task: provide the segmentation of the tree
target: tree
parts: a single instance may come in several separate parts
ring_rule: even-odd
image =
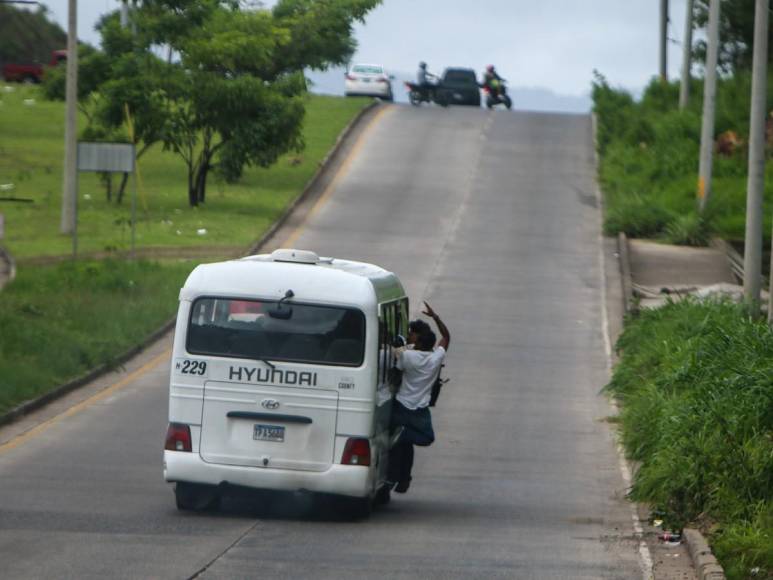
[[[270,166],[282,153],[302,147],[303,96],[305,92],[304,67],[321,68],[346,61],[354,49],[353,22],[361,18],[381,0],[281,0],[273,10],[243,10],[236,2],[154,0],[145,4],[140,20],[154,42],[169,45],[180,57],[182,91],[174,95],[168,94],[167,123],[163,135],[164,146],[182,156],[188,170],[188,197],[192,206],[206,201],[206,181],[212,169],[218,171],[228,180],[238,179],[246,166]]]
[[[734,72],[742,70],[751,70],[753,52],[755,0],[723,0],[720,19],[720,37],[719,64],[722,69],[728,72]],[[708,15],[709,0],[696,0],[695,24],[699,28],[707,27]],[[704,41],[700,41],[696,48],[696,57],[705,61],[706,46]],[[773,26],[769,38],[769,54],[773,56]]]
[[[228,180],[238,180],[246,166],[270,166],[283,153],[301,148],[306,85],[303,70],[307,68],[321,69],[346,62],[354,50],[353,27],[381,0],[280,0],[272,10],[250,7],[237,0],[140,0],[134,3],[129,30],[120,27],[116,12],[104,18],[100,24],[103,52],[83,60],[82,72],[89,79],[79,88],[92,133],[113,136],[123,123],[127,105],[133,116],[139,156],[157,141],[183,159],[188,172],[188,201],[192,207],[206,201],[206,184],[211,171],[217,171]],[[166,62],[155,55],[162,47],[178,58]],[[50,87],[56,87],[56,79],[50,80]]]

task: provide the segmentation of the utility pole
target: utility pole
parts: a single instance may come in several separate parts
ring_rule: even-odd
[[[669,9],[669,0],[661,0],[660,15],[660,78],[663,83],[668,82],[667,63],[667,52],[668,42],[667,35],[668,31]]]
[[[718,57],[720,0],[710,0],[707,42],[708,46],[705,67],[704,94],[698,189],[699,207],[701,213],[706,209],[711,192],[715,115],[717,66]]]
[[[122,28],[127,28],[129,23],[129,16],[128,1],[124,0],[122,2],[120,14],[120,24]]]
[[[683,42],[683,61],[681,75],[679,106],[680,110],[684,110],[688,106],[691,74],[691,64],[693,5],[694,0],[686,0],[686,15]]]
[[[766,117],[768,43],[768,14],[769,0],[756,0],[752,78],[748,172],[744,264],[744,295],[746,304],[753,316],[759,316],[761,283],[763,202],[765,173]]]
[[[75,227],[77,200],[76,196],[77,182],[77,68],[78,57],[77,34],[77,0],[68,0],[68,29],[66,75],[65,144],[65,148],[62,205],[60,228],[60,232],[64,234],[73,234]]]

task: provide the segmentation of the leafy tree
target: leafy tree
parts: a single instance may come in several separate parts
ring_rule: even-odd
[[[167,45],[179,55],[182,74],[178,94],[168,94],[167,121],[163,136],[164,146],[180,155],[187,165],[189,204],[196,205],[205,201],[207,177],[213,169],[229,180],[239,179],[245,166],[270,166],[282,153],[302,147],[303,96],[305,92],[304,68],[323,68],[346,61],[356,46],[352,34],[354,21],[359,20],[381,0],[281,0],[273,10],[244,10],[237,2],[162,0],[144,2],[139,19],[152,42]]]
[[[753,53],[754,25],[755,11],[755,0],[722,0],[720,14],[720,40],[719,63],[724,70],[731,72],[751,69]],[[697,0],[695,7],[695,25],[699,28],[707,27],[710,0]],[[701,41],[697,44],[696,51],[697,57],[705,61],[706,47],[705,41]],[[769,29],[769,57],[773,55],[773,27]]]

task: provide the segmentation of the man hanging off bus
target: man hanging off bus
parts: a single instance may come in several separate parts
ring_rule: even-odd
[[[398,493],[407,493],[412,478],[411,473],[414,460],[414,445],[429,446],[434,442],[435,437],[429,407],[432,388],[440,373],[450,342],[450,334],[447,327],[426,301],[424,313],[434,321],[441,336],[439,342],[428,324],[410,324],[408,342],[413,344],[413,348],[406,347],[395,349],[396,365],[402,372],[402,381],[395,398],[392,415],[392,427],[397,435],[389,456],[389,480],[394,486],[393,490]]]

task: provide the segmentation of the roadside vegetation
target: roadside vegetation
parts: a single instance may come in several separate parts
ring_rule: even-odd
[[[306,145],[302,152],[285,154],[270,168],[249,168],[236,184],[214,179],[207,202],[191,209],[187,201],[186,168],[175,156],[156,144],[138,162],[142,185],[138,186],[137,248],[199,247],[204,248],[223,247],[224,255],[246,248],[270,226],[311,177],[343,128],[370,100],[309,95],[305,100],[306,113],[302,134]],[[0,195],[33,200],[29,203],[0,203],[0,212],[5,213],[6,237],[3,242],[12,254],[23,263],[24,258],[67,255],[71,250],[71,238],[59,233],[61,202],[64,117],[64,104],[42,100],[39,88],[32,86],[13,86],[14,92],[0,92],[0,184],[8,189]],[[130,244],[131,186],[122,203],[108,199],[100,176],[83,172],[79,178],[79,251],[86,253],[126,251]]]
[[[53,266],[20,269],[16,280],[0,293],[0,415],[24,401],[34,398],[98,366],[109,365],[120,355],[139,343],[174,316],[179,289],[193,266],[189,261],[155,263],[140,261],[104,260],[105,261],[66,262]]]
[[[593,85],[594,110],[598,119],[599,180],[605,195],[605,233],[614,235],[621,231],[634,238],[653,238],[681,245],[706,245],[714,234],[729,240],[742,240],[744,235],[747,179],[747,147],[749,128],[750,78],[747,73],[741,73],[719,81],[717,96],[716,132],[719,137],[714,162],[711,204],[703,215],[698,214],[696,196],[699,159],[702,106],[702,82],[693,81],[689,108],[681,112],[678,107],[679,86],[677,82],[666,84],[654,79],[637,102],[627,91],[613,88],[603,76],[597,75]],[[764,232],[769,237],[773,210],[773,164],[767,163]],[[773,75],[769,91],[769,109],[773,109]]]
[[[655,310],[642,311],[636,318],[630,318],[616,347],[622,357],[607,388],[623,405],[619,419],[623,442],[630,458],[639,464],[630,498],[650,504],[669,529],[679,529],[688,524],[699,527],[710,536],[712,544],[730,579],[773,577],[773,330],[764,322],[746,318],[742,305],[683,301]]]
[[[746,308],[727,302],[686,300],[629,317],[616,347],[622,357],[606,390],[620,402],[620,432],[627,455],[637,466],[630,498],[648,504],[667,529],[678,530],[688,525],[702,529],[731,580],[773,578],[773,331],[765,322],[749,318]],[[702,115],[703,80],[692,80],[688,107],[679,111],[679,84],[652,80],[638,100],[626,91],[615,88],[598,72],[591,87],[597,123],[598,176],[605,200],[604,230],[608,236],[623,232],[634,238],[648,238],[679,245],[705,246],[716,236],[741,244],[745,231],[754,0],[724,0],[720,25],[720,77],[717,89],[712,194],[705,212],[698,213],[697,187]],[[768,155],[764,215],[764,247],[769,249],[773,204],[773,116],[769,116],[766,129]],[[696,27],[706,26],[708,0],[696,0]],[[705,55],[705,43],[699,41],[693,50],[698,65]],[[773,110],[773,75],[769,75],[768,110]]]
[[[136,238],[137,252],[168,258],[157,262],[123,260],[130,245],[132,183],[119,176],[80,174],[78,198],[78,261],[71,262],[72,237],[60,234],[64,117],[63,66],[46,69],[43,86],[0,86],[0,199],[6,229],[2,242],[17,260],[18,277],[0,292],[0,413],[116,358],[145,339],[175,314],[178,290],[199,259],[237,256],[262,236],[303,189],[343,129],[370,101],[309,95],[303,71],[345,63],[354,50],[353,28],[380,0],[280,0],[270,9],[233,2],[155,0],[132,3],[129,27],[121,28],[117,11],[105,15],[98,28],[102,36],[101,49],[80,46],[79,109],[80,140],[132,142],[136,146],[139,171]],[[6,38],[3,45],[24,46]],[[176,259],[196,255],[192,262]]]

